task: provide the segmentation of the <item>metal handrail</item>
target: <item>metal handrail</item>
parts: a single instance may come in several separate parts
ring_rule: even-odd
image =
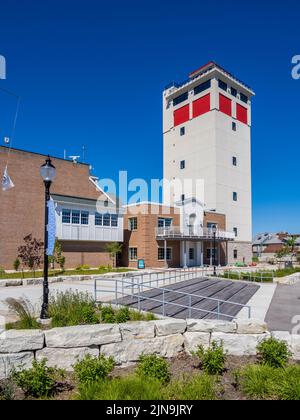
[[[160,227],[156,228],[156,237],[174,237],[172,238],[181,237],[192,237],[190,238],[196,237],[210,239],[214,239],[214,233],[212,228],[195,227],[187,228],[183,228],[183,229],[179,226],[172,226],[168,227]],[[217,229],[215,233],[216,239],[224,239],[233,240],[235,239],[235,235],[233,232],[225,231]]]
[[[165,304],[170,305],[179,306],[188,309],[190,315],[192,310],[197,310],[199,311],[217,315],[218,319],[222,316],[234,319],[235,317],[220,312],[220,306],[223,304],[229,304],[243,308],[248,308],[248,317],[251,318],[251,308],[249,305],[245,305],[238,303],[196,294],[183,292],[162,287],[153,287],[151,277],[149,281],[143,282],[134,282],[132,277],[130,282],[123,277],[121,278],[96,278],[94,285],[95,301],[97,301],[97,292],[107,293],[111,293],[111,291],[97,289],[97,280],[106,281],[115,281],[115,301],[118,305],[119,295],[123,297],[127,296],[136,297],[138,300],[138,308],[140,311],[140,303],[141,299],[146,300],[155,301],[162,304],[163,317],[165,314]],[[196,297],[205,300],[217,302],[217,311],[211,311],[193,307],[192,304],[192,297]],[[189,301],[189,305],[183,305],[171,302],[165,300],[165,293],[176,293],[179,295],[188,297]],[[159,290],[163,295],[163,300],[142,295],[145,285],[150,285],[148,290]],[[121,292],[119,289],[117,284],[121,283]],[[130,289],[132,293],[126,293],[125,290]],[[138,293],[134,292],[137,287]]]

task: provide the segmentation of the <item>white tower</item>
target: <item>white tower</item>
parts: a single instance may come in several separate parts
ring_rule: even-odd
[[[251,245],[252,239],[251,163],[251,97],[255,94],[249,87],[215,63],[211,62],[189,75],[189,79],[181,85],[173,84],[166,88],[163,93],[163,127],[164,149],[164,178],[169,181],[176,179],[183,181],[187,179],[204,179],[204,200],[207,208],[226,215],[226,230],[234,232],[236,236],[236,241],[230,244],[229,255],[229,262],[240,261],[250,262],[252,255]],[[190,191],[175,191],[171,201],[175,202],[182,199],[180,195],[184,194],[187,199]],[[164,192],[164,198],[165,202],[169,201],[169,196]]]

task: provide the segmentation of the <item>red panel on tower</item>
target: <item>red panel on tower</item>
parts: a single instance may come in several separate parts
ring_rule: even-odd
[[[174,125],[175,127],[188,121],[189,121],[189,104],[187,105],[182,107],[174,111]]]
[[[193,118],[195,118],[206,113],[210,111],[210,94],[208,94],[193,102]]]
[[[221,94],[219,94],[219,110],[224,113],[230,116],[231,118],[232,114],[232,101],[228,98]]]
[[[244,107],[238,104],[237,105],[237,120],[245,124],[248,124],[248,112],[247,108]]]

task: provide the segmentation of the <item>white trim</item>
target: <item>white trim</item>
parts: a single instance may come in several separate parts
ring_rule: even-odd
[[[91,177],[90,175],[89,179],[92,184],[96,187],[97,191],[101,192],[102,193],[107,197],[109,201],[115,205],[116,205],[116,202],[105,192],[100,188],[95,179],[95,177]]]

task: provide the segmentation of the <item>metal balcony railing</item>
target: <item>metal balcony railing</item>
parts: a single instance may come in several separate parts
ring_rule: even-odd
[[[196,227],[182,228],[178,226],[172,226],[170,227],[156,228],[156,237],[163,239],[177,239],[192,238],[196,239],[197,238],[202,239],[213,240],[214,236],[213,229],[211,228]],[[226,240],[230,241],[235,239],[235,234],[232,232],[225,231],[217,229],[216,234],[216,240]]]

